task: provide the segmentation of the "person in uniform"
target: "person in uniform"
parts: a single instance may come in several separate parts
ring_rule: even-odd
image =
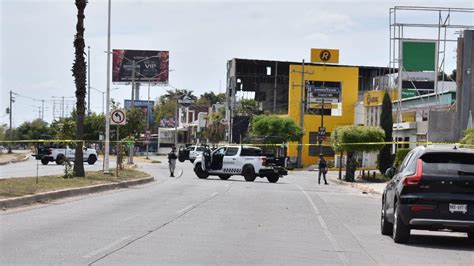
[[[325,185],[328,185],[326,178],[327,168],[327,163],[323,156],[324,155],[320,155],[320,159],[318,167],[319,171],[318,184],[320,184],[321,179],[321,175],[323,175],[323,180],[324,178]]]
[[[175,172],[177,156],[176,153],[176,148],[173,146],[171,151],[168,154],[168,161],[169,165],[170,177],[174,177],[174,172]]]

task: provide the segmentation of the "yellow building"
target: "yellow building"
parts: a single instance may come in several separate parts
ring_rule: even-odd
[[[323,144],[323,155],[333,157],[333,152],[330,148],[330,134],[334,128],[347,125],[352,125],[354,121],[354,106],[358,100],[359,82],[359,68],[355,67],[324,65],[320,66],[312,65],[305,65],[304,70],[304,81],[305,85],[304,100],[306,102],[304,120],[304,134],[303,141],[302,162],[305,166],[317,163],[320,152],[320,148],[318,145],[318,131],[321,124],[321,104],[316,98],[316,93],[310,91],[309,87],[326,88],[327,84],[334,88],[328,91],[327,99],[330,103],[325,102],[324,107],[324,126],[326,130],[326,139]],[[302,65],[290,65],[289,77],[288,110],[288,115],[292,118],[299,124],[300,120],[300,113],[302,101],[301,97],[302,71]],[[297,143],[290,143],[288,150],[288,156],[294,157],[298,156]],[[313,95],[316,99],[311,99]]]

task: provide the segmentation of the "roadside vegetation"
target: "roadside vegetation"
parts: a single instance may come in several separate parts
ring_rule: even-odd
[[[13,178],[7,179],[0,179],[0,199],[5,198],[24,196],[70,188],[76,188],[94,185],[103,184],[136,179],[147,177],[150,176],[146,173],[131,169],[126,169],[119,171],[119,177],[108,174],[104,174],[103,171],[98,171],[86,172],[85,178],[63,178],[63,175],[45,176],[39,177],[39,181],[36,185],[36,177]],[[111,172],[115,173],[115,169],[111,169]]]

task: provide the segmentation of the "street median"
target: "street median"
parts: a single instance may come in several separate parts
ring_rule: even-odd
[[[127,170],[128,175],[117,178],[109,175],[99,175],[98,172],[87,173],[88,177],[84,178],[72,178],[66,179],[56,176],[40,177],[37,184],[34,177],[7,179],[0,180],[0,208],[4,209],[11,208],[38,203],[42,203],[63,198],[71,197],[117,189],[143,184],[154,181],[154,177],[142,172],[134,170]]]

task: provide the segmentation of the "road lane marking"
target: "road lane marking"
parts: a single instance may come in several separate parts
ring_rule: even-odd
[[[210,197],[214,197],[218,195],[219,193],[220,192],[215,192],[211,194]]]
[[[83,258],[89,259],[90,258],[94,257],[99,254],[104,253],[109,250],[113,248],[121,243],[126,240],[132,237],[130,236],[126,236],[121,238],[120,239],[110,243],[103,247],[83,256]]]
[[[299,185],[294,184],[303,192],[303,193],[312,207],[315,215],[316,215],[323,232],[328,239],[332,246],[334,250],[343,264],[347,265],[350,263],[349,262],[343,251],[340,247],[337,241],[333,235],[329,230],[327,224],[322,217],[318,208],[314,202],[304,189]]]
[[[182,209],[177,211],[178,215],[179,214],[186,212],[194,207],[193,205],[190,205],[186,206],[186,207]]]

